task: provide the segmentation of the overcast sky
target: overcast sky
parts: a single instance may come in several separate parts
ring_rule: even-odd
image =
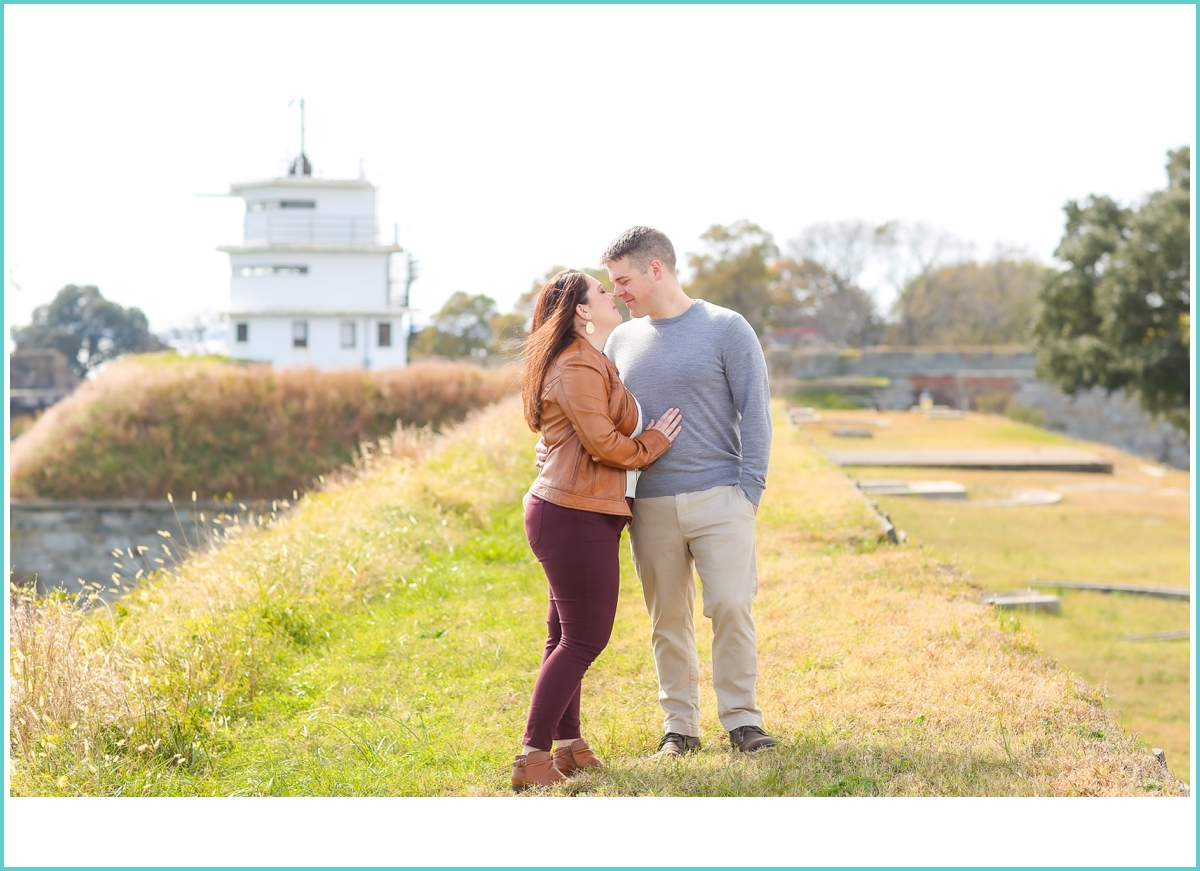
[[[422,267],[411,302],[428,316],[455,290],[490,294],[505,309],[553,264],[592,265],[607,242],[628,226],[647,222],[668,232],[682,259],[709,225],[750,218],[785,242],[810,223],[846,219],[922,221],[956,234],[986,257],[999,243],[1048,261],[1061,235],[1063,202],[1100,192],[1131,202],[1164,185],[1166,150],[1191,143],[1195,127],[1195,9],[1191,6],[757,6],[536,6],[513,7],[11,6],[4,7],[5,307],[7,325],[20,324],[67,283],[98,285],[107,298],[144,310],[157,330],[200,310],[228,307],[229,263],[214,247],[240,238],[241,200],[195,196],[227,192],[230,182],[276,176],[299,148],[298,97],[306,98],[308,155],[325,178],[365,175],[379,187],[380,221],[389,240],[393,223]]]

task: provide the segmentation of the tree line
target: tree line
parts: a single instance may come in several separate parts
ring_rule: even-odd
[[[875,345],[1022,345],[1036,351],[1038,375],[1072,394],[1094,387],[1136,394],[1145,409],[1186,430],[1190,425],[1190,148],[1167,152],[1167,186],[1135,205],[1124,206],[1104,195],[1065,204],[1065,232],[1049,267],[1015,250],[998,250],[985,260],[971,256],[970,248],[950,234],[920,223],[847,221],[813,224],[780,247],[770,232],[750,221],[711,226],[701,237],[702,249],[687,254],[687,295],[731,308],[743,315],[765,342],[859,348]],[[412,354],[451,357],[518,354],[529,323],[534,297],[544,282],[562,267],[554,267],[522,294],[511,312],[501,313],[491,296],[456,293],[411,341]],[[882,312],[877,298],[888,290],[895,302]],[[611,291],[605,270],[587,269]]]
[[[1032,340],[1033,314],[1046,268],[1020,253],[1000,251],[982,262],[968,257],[966,245],[925,225],[894,222],[876,226],[859,220],[817,224],[806,229],[781,250],[770,233],[748,220],[712,226],[702,236],[703,250],[685,255],[691,278],[684,285],[688,294],[740,312],[764,340],[788,341],[788,336],[801,336],[804,343],[857,348],[884,343],[909,345],[964,344],[1027,344]],[[412,339],[409,350],[416,356],[464,357],[517,352],[529,326],[533,300],[542,285],[562,267],[552,267],[520,296],[510,312],[503,313],[490,295],[456,292]],[[895,286],[895,302],[887,316],[881,311],[876,296],[891,283]],[[605,269],[585,269],[611,290]]]

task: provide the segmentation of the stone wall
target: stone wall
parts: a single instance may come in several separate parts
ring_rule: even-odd
[[[1103,389],[1093,388],[1074,397],[1067,396],[1052,385],[1032,380],[1017,384],[1011,398],[1017,404],[1038,410],[1044,414],[1046,428],[1062,432],[1070,437],[1113,445],[1131,454],[1183,469],[1190,469],[1190,447],[1187,435],[1165,422],[1157,421],[1142,411],[1138,402],[1122,390],[1109,397]]]
[[[58,587],[77,594],[85,581],[112,587],[112,573],[120,573],[128,586],[139,569],[148,571],[167,566],[196,545],[213,540],[214,518],[239,518],[243,524],[261,512],[271,512],[271,503],[248,503],[244,511],[237,503],[204,502],[171,504],[165,500],[67,501],[45,500],[12,500],[10,504],[10,579],[19,584],[35,584],[42,594]],[[161,530],[171,533],[169,538],[157,534]]]

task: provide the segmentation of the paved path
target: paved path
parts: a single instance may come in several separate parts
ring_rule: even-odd
[[[830,450],[825,453],[831,460],[841,466],[861,466],[914,467],[1013,470],[1039,470],[1113,473],[1113,462],[1093,452],[1069,448],[997,448],[993,449],[874,449]]]

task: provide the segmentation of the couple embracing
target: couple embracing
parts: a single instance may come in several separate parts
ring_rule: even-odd
[[[593,277],[572,269],[558,273],[538,294],[526,350],[522,392],[526,422],[543,437],[537,449],[541,470],[525,498],[525,526],[529,541],[549,580],[548,637],[530,708],[522,750],[513,763],[511,783],[515,789],[558,783],[577,770],[602,764],[581,735],[580,698],[582,676],[608,643],[615,617],[619,582],[619,540],[626,523],[649,615],[665,725],[656,756],[678,756],[700,747],[699,664],[694,632],[694,566],[703,584],[703,611],[713,625],[713,678],[720,720],[736,751],[752,752],[776,745],[762,729],[762,713],[756,703],[757,648],[751,609],[758,585],[754,542],[755,515],[765,484],[771,438],[766,362],[754,331],[739,313],[686,296],[676,276],[674,248],[663,232],[639,225],[619,236],[602,255],[615,289],[610,297]],[[634,319],[624,324],[612,297],[623,300]]]

